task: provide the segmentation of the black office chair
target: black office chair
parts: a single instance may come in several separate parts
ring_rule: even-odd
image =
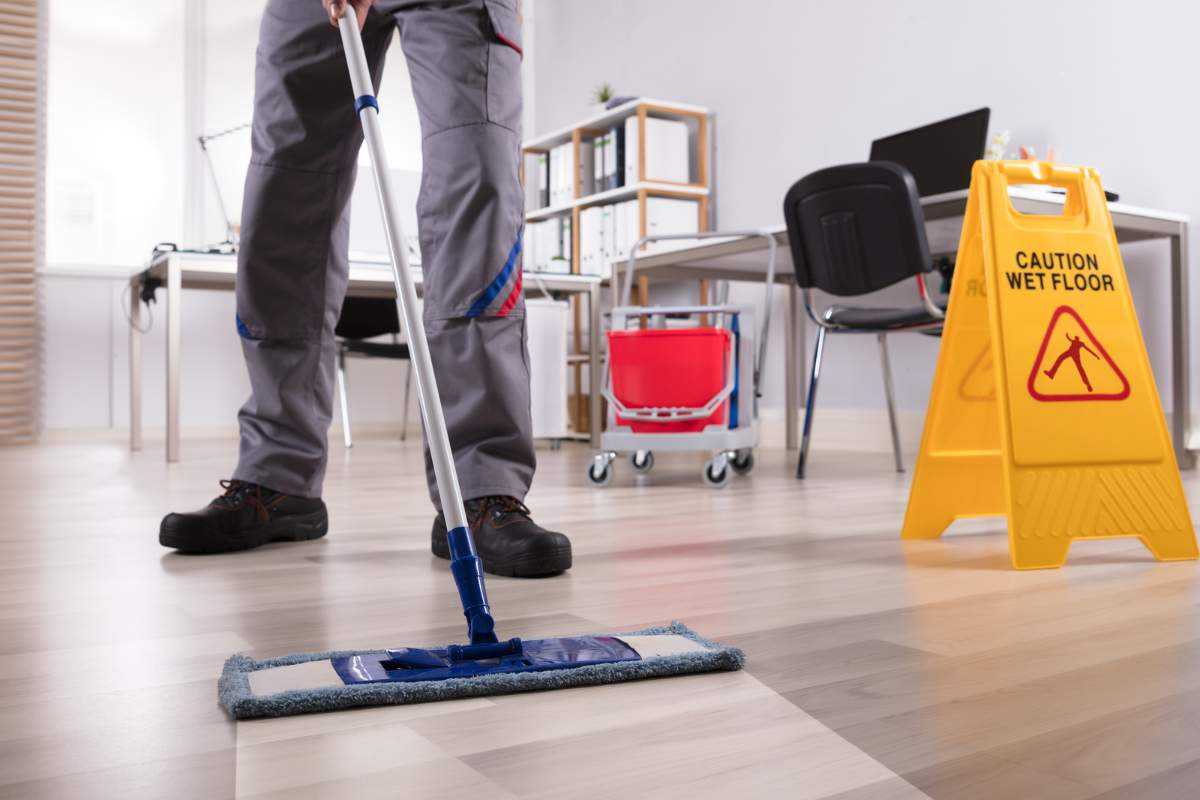
[[[353,446],[350,423],[345,363],[347,357],[382,358],[408,361],[404,399],[401,440],[406,439],[412,376],[412,368],[408,344],[399,341],[400,325],[395,299],[386,298],[347,297],[344,301],[339,320],[335,329],[337,340],[337,381],[342,415],[344,444],[347,449]],[[391,333],[392,342],[378,342],[366,340]]]
[[[806,312],[819,328],[811,372],[797,478],[804,478],[818,384],[827,333],[868,333],[878,337],[896,470],[904,472],[898,431],[886,337],[891,332],[936,330],[943,324],[944,310],[931,299],[923,277],[932,267],[915,180],[907,169],[893,162],[880,161],[838,166],[820,170],[797,181],[788,191],[784,201],[784,215],[798,284],[802,289]],[[813,306],[812,288],[840,297],[855,297],[888,287],[910,277],[915,278],[919,304],[901,308],[885,308],[838,304],[818,313]]]

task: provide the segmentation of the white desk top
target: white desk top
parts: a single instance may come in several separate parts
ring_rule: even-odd
[[[237,266],[236,254],[181,251],[169,251],[155,257],[149,268],[160,278],[167,260],[173,258],[179,260],[185,285],[200,286],[207,288],[232,288]],[[390,260],[384,257],[355,255],[349,262],[349,279],[351,286],[389,288],[394,284]],[[584,291],[601,282],[598,276],[525,271],[523,279],[526,285],[534,287],[543,284],[552,291]],[[423,274],[418,266],[411,269],[417,287],[423,283]],[[130,277],[145,271],[140,268],[131,273]]]
[[[639,257],[636,262],[636,272],[653,271],[658,277],[667,279],[712,277],[734,280],[761,280],[766,268],[762,252],[766,246],[761,236],[698,241],[695,245],[676,248]],[[1122,203],[1109,203],[1119,242],[1167,237],[1191,222],[1187,214],[1144,208]],[[955,252],[960,237],[968,190],[962,190],[921,198],[922,208],[948,207],[949,213],[926,220],[926,228],[931,253],[937,255]],[[775,223],[761,229],[774,235],[779,245],[777,252],[777,281],[789,281],[794,271],[784,223]],[[1063,206],[1065,195],[1034,189],[1010,188],[1009,195],[1026,206],[1043,204]],[[626,258],[613,262],[614,274],[622,274],[626,264]]]
[[[1190,223],[1190,216],[1180,213],[1146,208],[1119,202],[1108,203],[1110,213],[1171,222]],[[1044,190],[1015,187],[1009,187],[1009,195],[1013,198],[1063,205],[1065,201],[1065,195]],[[965,202],[968,195],[968,189],[966,189],[920,198],[921,206],[926,207],[941,203],[957,201]]]

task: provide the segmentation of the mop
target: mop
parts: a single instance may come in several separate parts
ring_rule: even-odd
[[[348,3],[339,24],[358,112],[372,163],[391,257],[399,311],[407,329],[422,414],[438,490],[447,524],[452,573],[467,622],[468,642],[437,649],[408,648],[310,653],[257,661],[241,653],[228,658],[218,685],[219,701],[233,718],[268,717],[378,705],[402,704],[538,690],[597,685],[637,679],[741,668],[745,658],[741,650],[708,641],[678,622],[627,633],[499,641],[487,597],[483,570],[467,522],[424,328],[417,314],[416,297],[383,145],[376,101],[355,14]]]

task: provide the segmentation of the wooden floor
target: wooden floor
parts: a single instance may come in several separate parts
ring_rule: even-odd
[[[165,469],[158,446],[131,457],[115,440],[0,451],[0,725],[0,798],[445,797],[629,797],[948,798],[1184,798],[1200,792],[1200,586],[1196,563],[1156,564],[1136,540],[1078,543],[1063,570],[1019,573],[1009,569],[1003,521],[976,521],[938,542],[899,542],[908,478],[890,471],[890,455],[815,450],[807,483],[796,483],[783,450],[761,450],[756,473],[718,492],[700,486],[698,458],[661,454],[653,474],[640,479],[623,463],[612,486],[597,491],[582,480],[588,449],[545,450],[531,503],[539,520],[571,535],[576,565],[567,576],[535,581],[492,579],[489,590],[506,637],[628,630],[676,619],[747,652],[747,670],[593,688],[233,724],[217,706],[215,681],[224,658],[236,650],[262,657],[300,651],[460,641],[462,618],[445,564],[428,553],[429,512],[416,444],[377,439],[333,450],[326,495],[334,522],[327,539],[228,556],[181,557],[157,546],[157,523],[166,510],[202,505],[233,464],[232,441],[187,441],[183,463]],[[1200,479],[1189,473],[1184,479],[1194,505]]]

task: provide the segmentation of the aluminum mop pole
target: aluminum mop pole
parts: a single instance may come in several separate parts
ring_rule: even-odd
[[[493,645],[489,648],[471,647],[459,653],[462,657],[481,658],[519,650],[519,640],[497,645],[493,618],[487,599],[483,569],[468,526],[425,330],[417,310],[417,300],[381,132],[379,110],[355,12],[350,3],[346,3],[338,26],[343,44],[355,99],[355,108],[361,123],[374,174],[395,281],[398,311],[407,331],[418,396],[442,509],[447,527],[452,571],[467,620],[471,646]]]

